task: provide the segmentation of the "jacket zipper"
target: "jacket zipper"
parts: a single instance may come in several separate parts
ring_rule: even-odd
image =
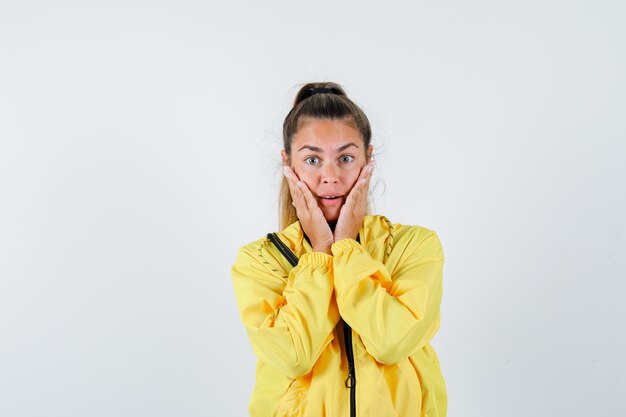
[[[350,417],[356,417],[356,377],[354,363],[354,357],[352,343],[352,330],[348,324],[344,321],[344,342],[346,350],[346,354],[348,362],[348,376],[345,382],[346,387],[350,389]]]
[[[280,240],[276,233],[267,233],[267,237],[276,247],[294,268],[298,263],[298,259],[294,253]]]
[[[344,341],[348,363],[348,376],[345,382],[346,387],[350,389],[350,417],[356,417],[356,378],[354,362],[354,356],[352,342],[352,329],[344,320],[343,324],[344,328]],[[295,255],[278,237],[275,233],[268,233],[267,237],[277,248],[294,268],[298,263],[298,259]],[[304,238],[310,243],[308,236],[304,233]],[[356,239],[360,244],[360,233]]]

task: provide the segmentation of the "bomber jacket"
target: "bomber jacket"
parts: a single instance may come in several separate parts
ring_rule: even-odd
[[[239,312],[254,352],[258,358],[255,385],[248,408],[252,417],[327,417],[356,416],[446,417],[447,393],[438,358],[430,342],[439,328],[444,254],[437,233],[424,227],[393,224],[384,215],[365,216],[357,240],[343,239],[331,244],[332,255],[313,251],[298,220],[276,235],[298,258],[295,268],[267,237],[241,247],[231,271]]]

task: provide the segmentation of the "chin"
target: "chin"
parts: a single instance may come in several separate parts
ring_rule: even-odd
[[[340,215],[341,209],[344,206],[343,202],[340,206],[336,207],[320,207],[320,208],[325,219],[328,223],[336,223]]]
[[[338,220],[339,216],[339,212],[335,213],[324,213],[324,217],[328,223],[334,223]]]

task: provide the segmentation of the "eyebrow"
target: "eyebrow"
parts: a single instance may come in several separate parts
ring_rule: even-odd
[[[308,149],[312,151],[317,152],[323,153],[322,149],[317,147],[308,145],[303,145],[298,151],[298,152],[304,149]],[[352,146],[354,146],[357,148],[359,148],[356,144],[351,142],[351,143],[346,144],[338,148],[336,152],[340,152]]]

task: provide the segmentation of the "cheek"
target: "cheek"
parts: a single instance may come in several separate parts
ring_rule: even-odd
[[[306,168],[296,167],[294,171],[300,180],[305,182],[306,183],[310,186],[314,183],[314,172],[310,172],[313,170],[307,170]]]
[[[354,185],[358,179],[361,170],[360,166],[359,168],[347,170],[344,174],[343,178],[345,183],[350,185],[351,188]]]

